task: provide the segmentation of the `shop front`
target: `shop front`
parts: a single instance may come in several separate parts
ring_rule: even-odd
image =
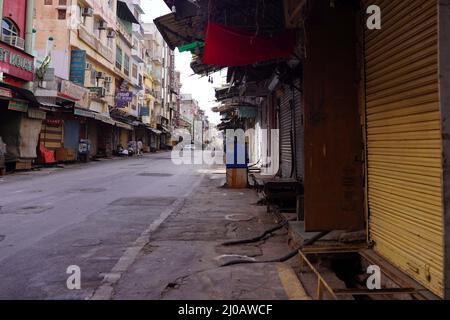
[[[0,136],[6,145],[6,151],[4,155],[6,170],[30,169],[34,160],[37,156],[36,150],[42,121],[46,117],[45,113],[38,109],[38,104],[32,92],[25,89],[9,85],[4,83],[0,83]]]
[[[5,161],[7,170],[23,169],[27,169],[31,168],[32,162],[37,156],[36,151],[37,144],[42,118],[45,118],[45,114],[36,111],[39,105],[34,95],[29,89],[34,76],[34,58],[23,51],[8,44],[0,42],[0,71],[2,75],[0,82],[0,136],[6,145]]]

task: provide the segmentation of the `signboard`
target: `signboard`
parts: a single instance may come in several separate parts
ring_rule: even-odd
[[[22,112],[27,112],[28,110],[28,103],[26,102],[12,100],[10,101],[9,102],[8,109],[11,110]]]
[[[248,106],[240,106],[238,110],[239,116],[239,118],[256,118],[258,109],[256,107]]]
[[[141,104],[140,109],[140,116],[149,116],[149,107],[147,106],[142,106]]]
[[[71,54],[70,73],[69,80],[76,84],[83,86],[84,84],[85,77],[86,59],[86,51],[82,50],[73,50],[72,49]]]
[[[34,69],[34,58],[31,56],[19,50],[4,43],[0,43],[0,72],[16,77],[25,81],[33,81]]]
[[[12,91],[10,89],[4,88],[0,88],[0,96],[10,98],[12,98]]]
[[[105,97],[105,88],[103,87],[89,87],[91,97],[96,98],[100,98]]]
[[[38,109],[28,109],[28,117],[32,119],[45,120],[46,118],[46,112]]]
[[[64,80],[62,80],[61,87],[61,93],[71,96],[77,99],[76,106],[83,109],[88,109],[90,104],[90,90],[76,84],[70,81]]]
[[[53,126],[57,127],[62,125],[65,122],[61,119],[46,119],[45,122],[46,125]]]
[[[91,112],[83,110],[78,109],[74,109],[74,115],[90,118],[95,118],[95,114]]]
[[[118,108],[122,108],[126,107],[128,103],[132,102],[133,96],[133,92],[129,91],[120,91],[116,93],[115,101],[116,99],[116,105]]]

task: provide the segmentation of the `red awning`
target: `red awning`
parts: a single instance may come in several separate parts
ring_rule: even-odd
[[[272,38],[260,36],[256,36],[240,30],[217,24],[212,22],[208,22],[205,34],[205,44],[202,63],[207,64],[227,67],[248,65],[263,61],[289,57],[294,51],[295,43],[295,39],[293,31],[287,30],[281,34]]]

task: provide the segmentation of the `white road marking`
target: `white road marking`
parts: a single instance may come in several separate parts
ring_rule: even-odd
[[[182,197],[178,199],[161,213],[158,219],[152,222],[148,228],[139,236],[132,246],[128,247],[116,264],[109,273],[103,274],[104,278],[101,285],[95,290],[91,297],[86,298],[92,300],[108,300],[112,299],[115,284],[119,281],[122,276],[127,270],[136,260],[140,252],[147,243],[148,243],[150,235],[159,228],[159,227],[177,208],[181,207],[186,198],[190,196],[202,181],[205,176],[201,176],[188,192]]]

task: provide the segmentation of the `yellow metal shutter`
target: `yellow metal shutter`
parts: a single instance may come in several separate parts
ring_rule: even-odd
[[[366,3],[380,5],[382,12],[382,30],[366,31],[365,43],[368,174],[369,227],[370,237],[375,245],[375,250],[396,266],[439,296],[443,297],[443,220],[442,213],[440,120],[438,90],[437,55],[437,1],[425,0],[379,0]]]

